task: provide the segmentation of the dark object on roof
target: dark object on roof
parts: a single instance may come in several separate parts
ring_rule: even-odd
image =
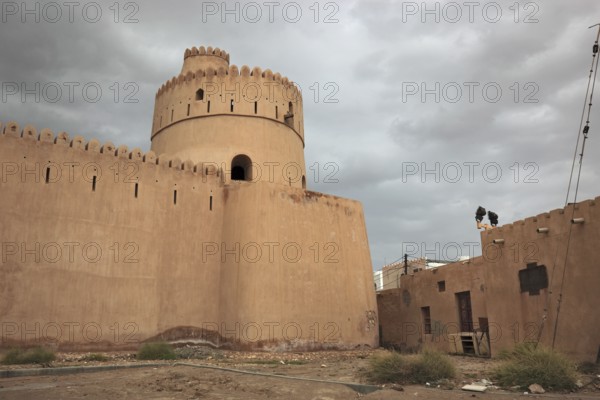
[[[481,222],[485,216],[486,215],[486,211],[484,207],[479,206],[476,211],[476,221],[477,221]]]

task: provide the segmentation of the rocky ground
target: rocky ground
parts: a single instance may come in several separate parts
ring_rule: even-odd
[[[594,374],[581,376],[581,389],[575,393],[550,394],[538,395],[496,388],[491,381],[490,372],[497,361],[471,357],[452,356],[460,372],[459,378],[451,382],[433,382],[428,385],[416,386],[388,386],[369,394],[362,394],[342,384],[313,382],[283,379],[277,376],[304,377],[331,381],[365,383],[361,373],[368,364],[368,358],[375,353],[384,350],[330,351],[303,353],[271,353],[233,352],[195,346],[184,346],[177,349],[178,356],[185,357],[177,361],[273,375],[269,376],[250,375],[214,369],[196,368],[162,361],[160,366],[55,376],[38,376],[0,379],[0,400],[23,399],[136,399],[293,399],[350,399],[363,398],[367,400],[380,399],[437,399],[496,398],[509,399],[521,397],[536,398],[600,399],[600,377]],[[107,361],[90,361],[90,354],[74,353],[59,353],[57,360],[52,363],[51,367],[72,366],[111,365],[154,362],[136,361],[134,353],[121,352],[103,354]],[[460,389],[463,385],[482,381],[489,385],[485,393],[466,392]],[[19,366],[2,366],[0,369],[19,369],[40,367],[33,365]]]

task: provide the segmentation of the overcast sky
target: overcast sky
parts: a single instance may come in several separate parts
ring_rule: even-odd
[[[479,236],[473,217],[479,204],[500,215],[500,225],[564,206],[569,177],[597,30],[587,28],[600,21],[599,1],[491,2],[312,1],[227,2],[228,14],[222,2],[178,1],[110,2],[28,2],[28,12],[20,2],[2,2],[0,33],[2,96],[0,121],[12,120],[58,131],[149,150],[154,97],[161,84],[180,72],[185,48],[199,45],[218,47],[231,53],[231,64],[267,67],[297,83],[303,90],[308,188],[354,199],[363,203],[374,269],[398,259],[406,252],[415,257],[455,259],[458,245],[464,255],[480,253]],[[592,109],[590,137],[587,143],[579,195],[580,200],[600,195],[600,104]]]

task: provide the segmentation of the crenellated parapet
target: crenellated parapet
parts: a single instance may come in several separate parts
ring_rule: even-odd
[[[524,245],[540,239],[558,236],[568,234],[570,225],[573,224],[572,219],[579,218],[583,218],[582,228],[593,222],[591,216],[599,217],[597,208],[600,203],[600,196],[594,199],[590,199],[547,212],[508,224],[503,225],[494,229],[481,231],[482,247],[493,244],[505,244],[510,246],[511,242]],[[505,240],[499,243],[498,240]]]
[[[184,64],[181,71],[182,75],[188,72],[193,72],[199,69],[204,68],[211,67],[216,70],[222,67],[227,67],[229,64],[229,54],[223,50],[216,48],[200,46],[199,48],[193,47],[190,49],[186,49],[184,53]]]
[[[87,141],[82,135],[76,135],[71,138],[67,132],[62,131],[55,135],[52,130],[45,128],[38,132],[37,128],[32,125],[26,125],[21,129],[17,122],[11,121],[4,124],[0,121],[0,139],[6,137],[24,141],[23,145],[37,142],[41,144],[53,145],[81,151],[81,161],[85,162],[86,154],[99,154],[125,160],[129,160],[147,165],[158,166],[170,169],[178,173],[189,173],[205,177],[213,176],[219,181],[223,171],[214,163],[202,162],[195,163],[190,160],[181,161],[178,157],[166,154],[157,155],[152,151],[144,152],[139,148],[130,149],[125,145],[116,145],[109,141],[102,143],[94,138]]]
[[[259,67],[250,68],[247,64],[239,68],[235,65],[215,69],[211,67],[186,72],[174,77],[161,86],[156,95],[152,137],[183,120],[214,116],[244,116],[270,119],[292,129],[304,144],[302,95],[299,89],[292,81],[278,73],[274,73],[269,69],[263,70]]]

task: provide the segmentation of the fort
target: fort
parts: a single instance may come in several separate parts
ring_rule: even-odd
[[[150,152],[81,136],[41,129],[8,121],[0,125],[1,189],[5,211],[0,216],[0,346],[52,343],[61,349],[118,349],[158,339],[209,343],[224,348],[276,350],[371,347],[378,346],[377,306],[372,280],[372,268],[362,207],[360,202],[306,190],[302,95],[289,79],[267,70],[229,65],[229,54],[218,49],[200,47],[186,50],[181,73],[164,84],[156,93]]]

